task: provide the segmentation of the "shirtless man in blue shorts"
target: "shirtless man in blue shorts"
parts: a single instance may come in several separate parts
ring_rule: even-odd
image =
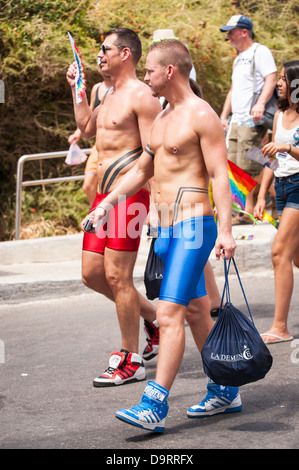
[[[115,417],[140,428],[156,432],[163,432],[168,409],[167,398],[181,363],[185,344],[184,319],[189,323],[196,345],[201,350],[213,326],[204,281],[203,269],[214,246],[217,259],[233,257],[236,246],[231,231],[231,210],[232,204],[227,167],[227,156],[223,130],[219,119],[208,103],[195,96],[189,85],[189,75],[192,65],[191,57],[185,45],[174,39],[153,43],[147,55],[145,80],[151,88],[153,96],[165,96],[170,106],[160,113],[154,121],[149,142],[137,163],[122,179],[114,190],[94,210],[94,227],[116,203],[119,195],[124,195],[128,198],[154,176],[155,184],[155,201],[159,214],[159,237],[155,245],[156,252],[164,260],[165,270],[157,310],[157,319],[160,329],[160,341],[157,368],[155,380],[147,383],[141,403],[129,409],[120,409]],[[189,408],[186,414],[190,417],[204,417],[219,413],[240,411],[242,406],[238,388],[217,385],[208,381],[208,394],[202,402]],[[211,178],[213,189],[213,194],[219,218],[219,229],[218,236],[208,193],[208,185]]]

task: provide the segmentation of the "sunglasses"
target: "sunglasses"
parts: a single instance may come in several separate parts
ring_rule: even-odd
[[[111,50],[111,47],[107,46],[106,46],[103,44],[102,44],[99,49],[99,51],[102,51],[104,55],[105,55],[107,51]],[[117,48],[123,49],[128,46],[116,45]]]

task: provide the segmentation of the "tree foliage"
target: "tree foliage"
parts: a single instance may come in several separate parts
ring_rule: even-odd
[[[218,28],[225,24],[232,14],[247,14],[253,21],[257,41],[267,45],[272,51],[278,67],[285,61],[298,58],[298,11],[297,0],[266,0],[260,1],[248,0],[232,1],[226,0],[157,0],[153,2],[145,0],[32,0],[0,0],[0,78],[5,84],[5,103],[0,104],[1,166],[0,208],[3,215],[0,225],[0,240],[13,238],[16,173],[17,160],[24,154],[68,149],[67,138],[75,127],[70,90],[65,77],[67,68],[73,57],[66,31],[70,31],[79,49],[85,65],[89,95],[93,83],[99,80],[96,64],[96,56],[103,32],[115,27],[127,27],[137,31],[142,41],[144,53],[137,70],[138,78],[143,79],[146,53],[155,29],[173,29],[176,35],[189,47],[197,75],[197,81],[201,86],[205,97],[218,113],[221,109],[230,83],[232,61],[236,53],[224,39]],[[26,165],[24,178],[39,180],[41,173],[53,176],[69,174],[70,170],[63,162],[35,164]],[[30,190],[35,197],[34,203],[37,207],[36,217],[52,217],[40,202],[40,189]],[[87,207],[82,201],[82,192],[80,183],[72,194],[72,199],[77,197],[85,211]],[[63,223],[70,223],[78,230],[78,219],[66,218]],[[65,207],[66,214],[72,212],[72,200]],[[44,193],[53,193],[54,189],[48,185]],[[57,217],[57,212],[52,205],[53,217]],[[83,173],[82,167],[71,171]],[[83,142],[83,146],[90,147],[90,142]],[[59,207],[62,194],[56,202]]]

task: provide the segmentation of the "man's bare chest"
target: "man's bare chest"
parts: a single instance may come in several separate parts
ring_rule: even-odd
[[[151,137],[151,147],[154,153],[159,152],[159,151],[165,154],[174,155],[183,155],[187,153],[192,149],[199,150],[199,141],[198,137],[188,122],[184,122],[179,117],[176,119],[168,119],[163,122],[163,119],[157,122],[153,130]]]
[[[104,104],[100,107],[97,118],[97,130],[122,130],[130,128],[134,128],[137,124],[136,116],[133,109],[132,104],[125,95],[115,96],[112,95],[107,97]]]

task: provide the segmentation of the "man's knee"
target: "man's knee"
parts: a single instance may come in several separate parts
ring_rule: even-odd
[[[82,281],[87,287],[100,293],[104,293],[104,288],[105,280],[104,273],[101,275],[98,274],[100,273],[96,273],[89,270],[87,271],[82,270]]]
[[[166,328],[170,326],[175,326],[180,325],[180,326],[184,324],[184,315],[186,308],[185,306],[170,302],[165,301],[160,301],[158,305],[156,316],[157,322],[160,329]]]
[[[187,309],[185,313],[185,318],[187,322],[191,327],[201,322],[205,319],[205,317],[210,315],[209,310],[209,306],[207,298],[207,296],[202,297],[190,302]]]
[[[196,309],[189,305],[185,313],[185,318],[188,324],[191,326],[199,321],[199,313],[198,309]]]
[[[133,287],[133,278],[132,274],[125,271],[119,270],[117,267],[114,266],[110,267],[106,267],[105,276],[106,274],[106,280],[109,286],[113,292],[115,292],[121,290],[129,289]]]
[[[104,268],[102,263],[96,262],[89,256],[83,256],[82,263],[82,271],[81,275],[82,277],[82,281],[87,287],[100,293],[104,293],[104,288],[106,283],[105,278],[105,273]],[[97,257],[96,261],[101,261]]]
[[[93,278],[90,273],[91,272],[82,271],[82,281],[87,287],[91,287],[91,286],[93,283]]]

